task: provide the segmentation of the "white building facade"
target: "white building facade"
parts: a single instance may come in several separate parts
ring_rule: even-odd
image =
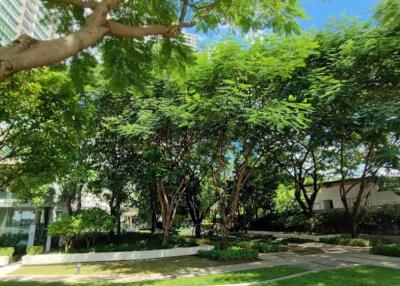
[[[43,25],[41,22],[45,15],[46,11],[41,2],[41,0],[0,0],[0,41],[1,45],[6,45],[17,38],[19,35],[25,34],[37,39],[47,39],[52,38],[55,34],[54,27],[51,25]]]
[[[323,184],[319,193],[318,194],[314,203],[314,210],[344,209],[344,206],[340,196],[340,181],[333,181],[331,182],[327,182]],[[375,206],[393,204],[400,204],[400,196],[393,191],[381,190],[379,186],[372,182],[368,182],[364,193],[362,197],[362,205],[371,206]],[[353,188],[349,192],[347,196],[347,202],[349,206],[353,205],[357,197],[360,183],[356,180],[348,180],[345,184],[346,189],[355,184]]]

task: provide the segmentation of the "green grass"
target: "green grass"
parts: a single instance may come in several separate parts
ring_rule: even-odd
[[[266,284],[266,286],[391,286],[400,285],[400,270],[368,266],[329,270],[280,281],[274,283]],[[303,272],[306,270],[290,266],[275,267],[228,273],[196,277],[156,281],[129,283],[91,283],[79,284],[86,286],[185,286],[187,285],[194,286],[219,285],[244,283],[249,282],[264,281],[276,278],[284,277],[289,275]],[[54,286],[77,285],[75,284],[26,282],[0,282],[0,286],[6,286],[10,285],[17,286]]]
[[[368,266],[361,266],[359,267],[333,270],[329,270],[313,274],[308,274],[303,276],[268,284],[264,286],[274,286],[391,286],[400,285],[400,270]]]
[[[128,283],[91,283],[81,284],[79,285],[92,286],[166,286],[199,286],[214,285],[233,284],[250,282],[263,281],[299,273],[306,271],[298,267],[288,266],[280,266],[278,267],[264,268],[245,271],[234,272],[228,273],[194,277],[156,281]],[[0,282],[0,286],[12,285],[15,286],[56,286],[71,285],[73,284],[54,283],[24,282]]]
[[[202,269],[206,267],[214,267],[231,264],[236,264],[231,262],[226,262],[212,261],[208,259],[194,256],[186,256],[188,257],[183,257],[159,259],[140,261],[130,261],[94,263],[82,263],[81,270],[81,275],[121,275],[136,274],[140,275],[161,273],[159,274],[187,273],[197,269]],[[65,276],[74,275],[76,268],[76,264],[60,264],[56,265],[36,266],[24,266],[8,275],[19,275],[23,276],[36,275],[53,275],[57,276],[61,275]]]

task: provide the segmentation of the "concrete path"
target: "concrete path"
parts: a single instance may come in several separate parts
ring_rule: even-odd
[[[7,275],[17,270],[21,267],[21,262],[16,262],[18,263],[13,263],[6,266],[4,266],[0,267],[0,277]]]
[[[400,269],[400,258],[380,256],[370,254],[363,248],[335,246],[318,243],[307,243],[299,245],[290,245],[288,252],[265,254],[261,254],[259,261],[249,263],[199,269],[195,269],[186,273],[177,273],[169,275],[165,275],[157,273],[152,274],[120,275],[87,275],[55,276],[57,275],[24,276],[0,275],[0,280],[5,281],[29,281],[52,282],[85,282],[89,281],[118,282],[118,283],[170,279],[176,278],[191,277],[202,275],[207,275],[269,267],[289,265],[296,266],[306,269],[311,273],[331,269],[345,267],[352,267],[362,265],[370,265]],[[264,285],[267,282],[263,281]]]

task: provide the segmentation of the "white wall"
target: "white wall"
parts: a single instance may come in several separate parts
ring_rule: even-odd
[[[368,184],[363,196],[362,203],[364,203],[366,198],[364,197],[370,192],[367,205],[370,206],[375,206],[389,204],[400,204],[400,196],[391,191],[378,191],[378,186],[374,184]],[[340,197],[340,184],[334,184],[330,186],[323,186],[318,194],[314,204],[314,210],[320,210],[324,209],[324,200],[332,200],[334,209],[344,208],[343,204]],[[347,195],[350,205],[357,196],[359,188],[359,183],[352,188],[352,189]],[[353,184],[352,182],[345,184],[346,188]]]
[[[166,249],[142,251],[109,252],[97,253],[87,253],[65,254],[53,254],[31,255],[26,255],[22,257],[22,265],[35,265],[58,264],[70,263],[91,262],[125,261],[136,260],[141,260],[162,258],[183,256],[196,255],[199,250],[211,250],[215,246],[203,245],[201,246],[180,248]]]

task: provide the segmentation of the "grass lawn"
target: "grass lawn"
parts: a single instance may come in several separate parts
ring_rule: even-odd
[[[323,271],[315,274],[310,274],[269,284],[265,284],[265,286],[391,286],[400,285],[400,270],[368,266],[362,266],[358,267]],[[299,268],[288,266],[280,266],[278,267],[267,268],[245,271],[205,276],[167,280],[130,283],[92,283],[78,284],[84,286],[188,286],[200,286],[213,285],[234,284],[250,282],[263,281],[286,276],[305,271]],[[0,282],[0,286],[6,286],[10,285],[17,286],[56,286],[77,285],[75,284],[23,282]]]
[[[104,263],[82,263],[81,270],[81,275],[113,275],[136,274],[148,274],[159,273],[164,274],[187,273],[196,269],[202,269],[206,267],[213,267],[232,264],[236,264],[233,262],[220,262],[194,256],[186,256],[188,257],[183,257],[159,259],[140,261],[102,262]],[[19,269],[9,274],[10,275],[22,275],[26,276],[33,275],[52,275],[59,276],[74,275],[76,268],[76,264],[60,264],[56,265],[34,266],[23,266]]]
[[[316,274],[310,274],[295,278],[268,284],[264,286],[339,286],[391,286],[400,285],[400,270],[368,266],[362,266],[358,267],[324,271]]]
[[[303,272],[306,270],[297,267],[289,266],[278,266],[280,267],[265,268],[236,272],[195,277],[154,281],[127,283],[83,283],[77,285],[91,286],[173,286],[195,286],[218,285],[251,282],[267,280]],[[23,282],[0,282],[0,286],[12,285],[15,286],[56,286],[75,285],[77,284],[49,283]]]

